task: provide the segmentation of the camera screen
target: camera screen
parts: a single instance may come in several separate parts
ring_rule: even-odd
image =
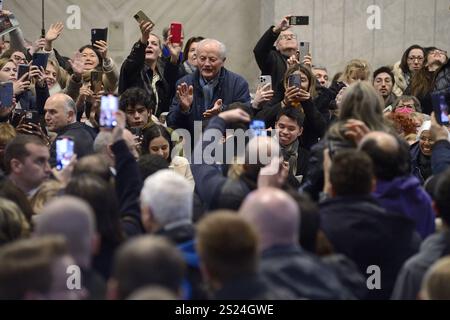
[[[110,96],[102,96],[101,102],[100,125],[101,127],[108,128],[114,128],[117,124],[115,114],[118,110],[118,98],[112,95],[108,95]]]
[[[63,169],[69,164],[74,153],[74,141],[68,138],[61,138],[63,139],[58,139],[56,142],[56,158],[57,162],[56,166],[57,170],[61,170]]]
[[[436,119],[439,124],[444,125],[449,125],[449,99],[443,94],[433,94],[432,97],[433,107]]]
[[[265,122],[261,120],[256,120],[252,121],[249,127],[252,132],[253,136],[266,136],[267,134],[266,129]]]

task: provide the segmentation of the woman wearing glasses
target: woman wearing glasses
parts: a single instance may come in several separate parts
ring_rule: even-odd
[[[425,51],[421,46],[417,45],[412,45],[405,51],[402,57],[401,61],[396,63],[393,68],[393,72],[395,77],[395,83],[393,91],[396,96],[401,96],[410,83],[412,78],[413,74],[422,69],[424,65],[425,55]]]
[[[425,59],[423,63],[424,67],[413,74],[409,86],[404,92],[404,94],[411,95],[417,97],[421,103],[422,107],[423,113],[430,115],[433,109],[431,96],[430,94],[433,90],[437,71],[447,62],[447,52],[435,47],[429,47],[424,49],[425,55]]]

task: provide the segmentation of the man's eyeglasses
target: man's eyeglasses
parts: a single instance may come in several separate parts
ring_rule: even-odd
[[[438,50],[433,50],[428,53],[431,55],[438,56],[442,55],[447,56],[447,51],[443,50],[442,50],[436,49]]]
[[[288,40],[297,39],[297,35],[295,34],[289,34],[285,35],[281,35],[280,38],[282,40]]]
[[[408,57],[408,59],[407,60],[411,62],[413,62],[417,60],[419,62],[420,62],[424,61],[424,57],[419,57],[411,56],[413,57]]]

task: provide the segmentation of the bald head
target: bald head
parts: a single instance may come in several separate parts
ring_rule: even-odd
[[[48,98],[46,102],[44,107],[46,124],[50,131],[55,131],[60,130],[72,123],[76,122],[76,105],[72,98],[66,94],[58,93]]]
[[[297,243],[300,218],[300,213],[296,202],[288,194],[281,190],[270,188],[262,188],[248,195],[241,207],[239,211],[240,215],[256,228],[261,241],[261,250],[265,250],[271,247],[279,245],[292,245]]]
[[[35,236],[54,235],[61,235],[66,239],[70,253],[74,258],[77,264],[83,267],[89,267],[93,250],[92,246],[95,235],[95,217],[93,212],[89,205],[80,199],[73,197],[64,196],[56,199],[45,206],[41,213],[35,217]]]
[[[397,139],[392,135],[384,132],[378,131],[373,131],[368,134],[364,137],[360,143],[360,147],[361,147],[366,143],[369,141],[373,141],[377,144],[379,148],[387,152],[396,152],[399,148],[399,143]]]
[[[372,161],[374,166],[374,170],[376,178],[381,180],[390,181],[398,177],[404,176],[410,174],[410,164],[409,145],[390,134],[383,132],[375,132],[368,133],[359,144],[359,149],[368,154]]]

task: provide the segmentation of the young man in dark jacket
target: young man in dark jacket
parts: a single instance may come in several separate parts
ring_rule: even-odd
[[[325,156],[324,166],[325,174],[325,184],[324,191],[332,197],[320,204],[320,214],[323,231],[337,252],[344,254],[356,263],[362,273],[367,274],[372,267],[379,268],[381,273],[378,279],[373,283],[374,289],[368,289],[368,299],[388,299],[391,294],[397,274],[405,260],[417,252],[420,242],[420,238],[414,229],[414,225],[412,221],[400,214],[387,212],[370,194],[375,184],[374,170],[371,159],[363,152],[354,150],[340,151],[334,156],[331,166],[329,156]]]

